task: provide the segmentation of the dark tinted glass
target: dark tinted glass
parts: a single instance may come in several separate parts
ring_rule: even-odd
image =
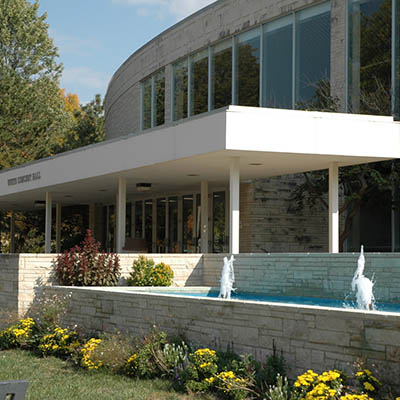
[[[154,80],[154,90],[155,102],[154,119],[155,127],[164,124],[165,120],[165,73],[166,72],[162,71],[155,75]]]
[[[213,91],[212,98],[212,109],[217,109],[232,104],[232,41],[229,40],[218,45],[213,48],[212,71],[212,87]]]
[[[324,4],[306,9],[296,14],[296,80],[295,84],[296,94],[296,108],[305,109],[324,109],[323,105],[326,101],[324,94],[330,95],[330,28],[331,24],[330,17],[330,3],[324,3]]]
[[[237,43],[237,81],[236,85],[237,89],[237,104],[244,106],[259,106],[259,94],[260,72],[260,30],[256,29],[239,36]]]
[[[206,50],[201,52],[194,55],[191,60],[191,74],[192,72],[191,81],[191,115],[196,115],[208,111],[208,51]]]
[[[349,5],[349,95],[348,108],[350,112],[377,115],[392,115],[391,82],[391,61],[392,53],[391,48],[392,26],[392,0],[352,0]]]
[[[152,109],[151,111],[152,95],[152,81],[153,80],[149,79],[143,83],[143,104],[142,108],[143,112],[143,129],[146,129],[151,128],[151,115]]]
[[[185,59],[179,63],[174,66],[174,103],[173,107],[174,111],[173,120],[179,120],[187,117],[187,112],[188,104],[187,106],[188,92],[188,73],[187,60]]]
[[[290,109],[293,108],[292,94],[293,74],[293,17],[285,17],[264,26],[264,38],[263,44],[264,48],[263,59],[263,106],[266,107]]]

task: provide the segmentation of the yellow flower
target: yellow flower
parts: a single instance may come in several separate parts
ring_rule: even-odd
[[[364,384],[363,384],[365,389],[369,391],[374,391],[375,389],[375,387],[368,382],[364,382]]]

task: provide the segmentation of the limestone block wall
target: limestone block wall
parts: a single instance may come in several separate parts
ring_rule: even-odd
[[[390,382],[397,383],[400,370],[400,314],[386,315],[374,312],[361,312],[354,310],[323,309],[307,306],[289,306],[231,300],[172,297],[158,294],[131,293],[121,288],[112,292],[103,289],[69,288],[52,287],[51,292],[71,293],[70,309],[65,322],[71,325],[76,325],[85,332],[107,332],[118,331],[140,336],[149,331],[154,325],[171,333],[184,333],[189,340],[203,346],[225,349],[227,345],[232,345],[235,352],[254,354],[258,357],[270,354],[274,344],[283,352],[291,378],[310,368],[320,371],[330,368],[339,368],[348,372],[357,359],[367,359],[369,366],[374,364]]]
[[[296,185],[303,183],[304,177],[299,173],[266,179],[259,179],[247,184],[241,185],[241,211],[240,250],[247,253],[292,252],[328,252],[328,211],[319,205],[311,209],[306,207],[301,211],[293,211],[294,202],[290,198]]]
[[[144,254],[144,256],[154,260],[156,264],[162,262],[170,266],[174,272],[174,286],[203,286],[203,279],[202,266],[203,262],[201,254]],[[139,255],[131,254],[119,254],[122,272],[122,277],[127,277],[131,271],[133,261],[139,258]],[[122,285],[125,283],[123,278],[120,283]]]
[[[55,284],[54,271],[55,254],[13,254],[9,255],[3,254],[0,257],[0,310],[4,310],[17,312],[21,315],[27,310],[34,298],[43,287],[47,285]],[[145,256],[154,259],[155,263],[163,262],[171,266],[174,271],[174,284],[177,286],[201,286],[203,282],[202,271],[202,255],[197,254],[183,255],[175,255],[149,254]],[[129,275],[134,260],[140,256],[133,254],[121,254],[120,258],[122,273],[121,285],[125,284],[125,278]]]
[[[235,256],[236,260],[234,264],[236,282],[235,285],[239,291],[283,295],[320,297],[338,299],[343,299],[351,293],[351,281],[356,268],[359,254],[355,253],[327,254],[320,254],[294,253],[292,254],[242,254]],[[366,263],[364,275],[375,280],[374,292],[377,302],[400,303],[400,253],[384,253],[380,254],[366,253]],[[219,254],[204,255],[203,286],[209,286],[218,287],[223,263],[223,255]]]

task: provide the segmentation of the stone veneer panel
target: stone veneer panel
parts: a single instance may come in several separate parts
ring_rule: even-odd
[[[316,307],[295,305],[283,305],[232,300],[208,299],[169,296],[153,293],[130,293],[122,288],[111,291],[104,289],[72,288],[52,287],[49,292],[56,293],[71,294],[70,308],[65,321],[69,325],[76,325],[85,332],[109,332],[118,331],[140,336],[147,332],[154,326],[171,333],[184,333],[189,340],[203,346],[225,349],[229,345],[233,346],[234,352],[255,354],[259,358],[271,353],[274,344],[283,352],[291,378],[310,368],[320,371],[328,369],[339,368],[349,372],[357,359],[368,359],[368,365],[374,364],[390,382],[397,383],[400,370],[400,314],[382,314],[375,312],[361,312],[354,310],[325,309]]]

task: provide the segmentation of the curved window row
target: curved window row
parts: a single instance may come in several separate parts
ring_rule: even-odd
[[[247,106],[260,106],[282,108],[307,108],[317,102],[318,89],[325,84],[329,86],[330,76],[330,2],[326,2],[265,24],[260,27],[233,37],[192,55],[174,64],[172,69],[173,111],[173,120],[178,120],[233,104]]]
[[[327,1],[266,23],[252,30],[239,34],[193,54],[173,64],[171,71],[171,119],[175,121],[217,109],[232,104],[246,106],[288,109],[303,109],[327,111],[338,111],[346,108],[347,112],[377,115],[394,115],[400,118],[400,0],[348,0],[347,70],[339,74],[336,67],[335,88],[347,86],[347,94],[342,96],[347,105],[341,104],[336,92],[331,94],[331,3]],[[154,75],[142,83],[142,130],[164,124],[165,77],[164,72]]]

